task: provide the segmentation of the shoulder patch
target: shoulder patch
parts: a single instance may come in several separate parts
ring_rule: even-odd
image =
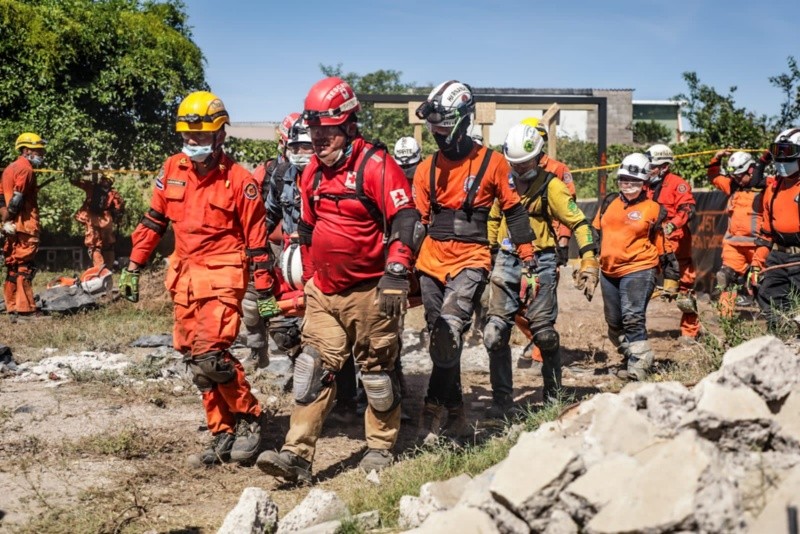
[[[390,191],[389,195],[392,200],[395,207],[397,208],[401,206],[409,203],[409,199],[407,195],[403,189],[398,189]]]
[[[156,189],[160,190],[164,190],[164,183],[163,179],[165,174],[165,167],[162,166],[162,167],[155,179],[155,185]]]
[[[677,191],[680,193],[686,193],[688,189],[686,184],[681,184],[677,187]]]
[[[251,200],[255,200],[258,196],[258,192],[257,188],[255,184],[251,182],[246,184],[244,191],[244,195],[246,199]]]
[[[569,171],[565,171],[562,177],[562,181],[566,184],[568,184],[573,182],[573,178],[570,172]]]

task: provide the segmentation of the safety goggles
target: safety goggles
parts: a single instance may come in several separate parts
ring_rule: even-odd
[[[800,158],[800,145],[788,142],[771,143],[769,150],[773,157],[776,161],[785,160],[791,160]]]
[[[308,124],[317,123],[324,118],[335,118],[354,109],[358,105],[358,101],[354,96],[338,107],[326,110],[304,110],[302,114],[302,119]]]
[[[455,118],[460,118],[469,114],[471,109],[469,104],[462,104],[454,110],[447,110],[439,102],[425,101],[416,109],[415,114],[420,120],[424,120],[433,125],[439,124],[445,120]]]
[[[633,174],[647,174],[652,170],[650,165],[642,167],[635,165],[620,165],[618,173],[622,173],[623,172]],[[636,178],[631,178],[632,180],[636,180]]]
[[[178,122],[184,122],[190,124],[194,124],[207,122],[209,123],[213,122],[218,118],[222,116],[227,116],[227,112],[223,110],[218,112],[211,115],[188,114],[176,117]]]

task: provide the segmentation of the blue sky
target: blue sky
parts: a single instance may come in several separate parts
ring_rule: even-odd
[[[323,1],[186,0],[193,37],[205,55],[207,81],[229,109],[233,122],[279,120],[290,111],[300,110],[308,88],[322,76],[318,66],[342,64],[345,70],[363,74],[380,69],[401,70],[403,81],[425,85],[455,78],[479,87],[634,88],[634,99],[666,99],[686,90],[681,73],[696,70],[701,81],[724,93],[735,84],[737,104],[766,115],[778,114],[782,96],[767,77],[788,72],[786,57],[791,55],[800,60],[800,39],[797,32],[798,11],[794,0],[703,1],[659,0],[593,2],[581,0],[555,2],[531,0],[480,1],[422,0]]]

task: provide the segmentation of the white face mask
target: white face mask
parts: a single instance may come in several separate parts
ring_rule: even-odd
[[[777,161],[774,163],[777,175],[783,177],[787,177],[792,176],[797,173],[800,168],[800,160],[794,160],[790,161]]]
[[[33,153],[26,156],[26,157],[33,167],[39,167],[42,165],[43,161],[43,157],[37,154]]]
[[[182,152],[189,157],[192,161],[200,163],[204,162],[212,153],[213,151],[212,145],[190,145],[184,144]]]
[[[300,153],[294,154],[289,152],[288,158],[291,164],[296,166],[302,170],[309,162],[312,154],[304,153]]]
[[[619,184],[620,191],[628,200],[632,200],[638,197],[641,193],[643,189],[643,182],[639,181],[634,181],[630,182],[626,181],[618,182]]]

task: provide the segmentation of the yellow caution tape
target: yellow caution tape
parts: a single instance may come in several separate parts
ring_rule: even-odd
[[[674,155],[674,159],[681,159],[703,155],[714,154],[720,150],[740,151],[747,152],[762,152],[767,149],[755,149],[733,148],[728,148],[724,149],[713,149],[695,152]],[[571,174],[596,171],[601,170],[606,170],[617,169],[621,163],[617,163],[615,164],[611,164],[578,169],[570,169]]]

